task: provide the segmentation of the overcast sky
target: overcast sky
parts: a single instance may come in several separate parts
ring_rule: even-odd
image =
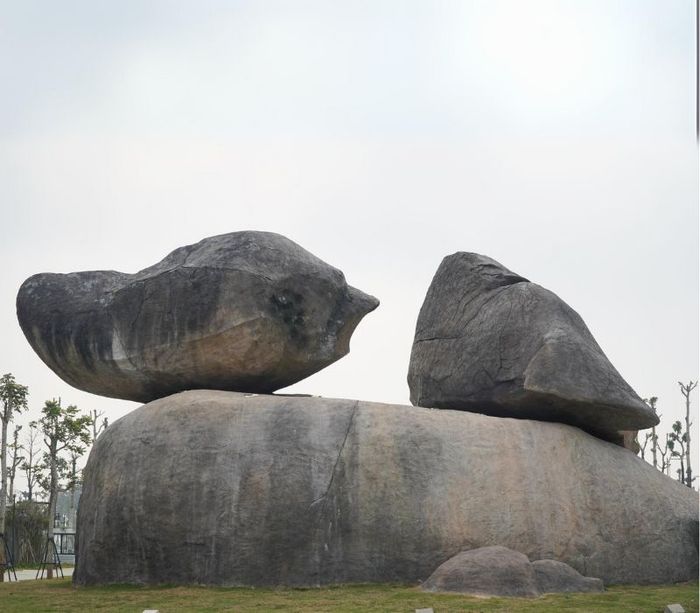
[[[23,280],[34,273],[105,269],[133,272],[155,263],[173,249],[211,235],[247,229],[281,232],[345,273],[349,283],[380,298],[381,306],[358,326],[346,358],[288,389],[298,393],[408,403],[406,376],[417,313],[441,258],[458,250],[483,253],[558,294],[579,312],[612,362],[641,396],[658,395],[664,430],[685,413],[676,381],[698,377],[698,160],[694,132],[694,2],[690,0],[501,0],[188,2],[98,1],[31,2],[0,1],[0,203],[2,207],[0,310],[0,373],[11,372],[30,388],[33,419],[46,399],[56,396],[85,410],[100,409],[113,421],[138,405],[79,392],[61,381],[32,351],[16,322],[15,295]]]

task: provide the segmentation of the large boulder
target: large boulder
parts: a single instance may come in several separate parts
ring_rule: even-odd
[[[453,592],[481,596],[533,597],[540,595],[534,570],[527,556],[519,552],[500,546],[489,546],[459,553],[440,565],[421,586],[423,590],[433,592]]]
[[[164,260],[135,274],[106,271],[35,275],[23,283],[17,298],[17,315],[24,334],[44,362],[65,381],[80,389],[100,395],[145,402],[183,390],[199,388],[268,393],[295,383],[348,354],[350,337],[360,320],[379,305],[376,299],[348,286],[343,274],[282,235],[265,232],[238,232],[209,238],[171,252]]]
[[[698,494],[664,475],[629,452],[568,425],[350,400],[242,394],[216,391],[190,391],[153,401],[113,423],[96,441],[84,472],[84,487],[78,513],[76,584],[143,583],[306,586],[358,582],[413,582],[426,579],[437,566],[460,551],[501,544],[535,559],[550,558],[565,562],[581,573],[617,583],[672,582],[693,579],[698,573]]]
[[[609,440],[622,440],[619,431],[646,429],[660,422],[653,409],[645,404],[611,364],[579,315],[555,294],[514,273],[489,257],[472,253],[459,252],[445,258],[436,272],[418,317],[408,376],[412,404],[419,406],[474,411],[495,415],[570,423]]]

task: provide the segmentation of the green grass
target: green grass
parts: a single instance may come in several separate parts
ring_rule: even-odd
[[[162,613],[174,611],[210,611],[263,612],[274,611],[297,612],[355,612],[377,611],[413,613],[416,608],[434,607],[435,613],[458,612],[560,612],[579,611],[588,613],[603,612],[661,613],[666,604],[679,603],[689,612],[698,612],[698,582],[663,586],[611,586],[602,594],[550,595],[535,599],[505,598],[478,599],[466,596],[422,593],[417,587],[374,585],[347,586],[318,589],[254,589],[246,588],[109,586],[105,587],[73,588],[69,579],[50,580],[0,584],[0,610],[4,613],[14,612],[71,611],[117,611],[140,612],[148,608],[157,609]]]

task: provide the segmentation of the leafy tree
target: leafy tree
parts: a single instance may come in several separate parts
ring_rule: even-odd
[[[77,407],[73,405],[63,408],[60,399],[46,401],[42,411],[42,417],[36,422],[43,436],[46,449],[43,456],[43,466],[46,472],[40,482],[49,495],[49,508],[48,539],[52,541],[54,534],[54,519],[56,512],[57,497],[60,490],[70,488],[72,484],[69,463],[64,456],[64,452],[81,455],[90,441],[90,427],[93,419],[88,415],[80,415]],[[47,570],[47,577],[52,578],[52,569],[50,566]]]
[[[0,533],[5,533],[6,507],[8,498],[7,439],[8,427],[15,414],[27,409],[28,388],[16,382],[14,376],[9,373],[0,377],[0,402],[2,406],[0,413],[1,430],[0,449]],[[4,547],[0,547],[0,562],[4,562]],[[4,580],[4,573],[0,573],[0,582]]]
[[[25,500],[16,502],[12,511],[8,516],[8,525],[12,527],[12,532],[14,536],[16,564],[38,564],[48,523],[48,519],[45,504],[34,501]]]
[[[685,430],[684,434],[685,438],[685,483],[688,487],[692,487],[693,479],[692,474],[690,453],[691,449],[691,445],[690,428],[692,424],[690,420],[690,393],[697,387],[698,381],[693,382],[692,379],[689,383],[684,385],[681,381],[678,382],[682,394],[685,398],[686,409],[685,422]]]

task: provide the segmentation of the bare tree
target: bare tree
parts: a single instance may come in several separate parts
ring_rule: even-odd
[[[38,447],[38,439],[40,434],[35,422],[29,423],[29,429],[25,441],[25,445],[24,449],[26,454],[20,468],[24,472],[27,485],[27,500],[31,502],[33,498],[34,489],[38,483],[40,469],[38,468],[37,456],[39,452]]]
[[[686,446],[685,447],[685,468],[686,472],[685,477],[685,483],[688,487],[692,487],[693,479],[692,474],[690,453],[691,449],[691,444],[690,428],[692,424],[690,420],[690,393],[697,387],[698,381],[693,382],[692,379],[688,384],[684,384],[680,381],[678,382],[681,392],[685,399],[686,408],[685,423],[685,434],[684,432]]]
[[[676,470],[679,476],[678,480],[683,484],[690,486],[686,481],[685,461],[687,445],[687,433],[683,432],[683,427],[681,421],[679,420],[672,424],[672,431],[669,436],[670,440],[671,453],[672,457],[678,458],[680,462],[680,469]],[[678,445],[678,449],[676,449],[676,445]]]
[[[639,452],[642,460],[645,460],[645,451],[647,446],[650,441],[652,441],[652,448],[653,446],[653,436],[651,432],[646,432],[644,438],[643,443],[639,443]]]
[[[668,475],[673,449],[673,442],[670,438],[670,434],[666,433],[665,442],[663,446],[658,445],[658,442],[655,443],[658,447],[659,454],[661,458],[660,469],[662,473]]]
[[[0,534],[5,532],[6,508],[8,497],[7,443],[7,432],[9,424],[15,414],[27,409],[28,388],[16,382],[14,376],[9,373],[0,377],[0,401],[2,405],[0,412],[1,431],[0,454]],[[4,564],[5,560],[4,547],[0,547],[0,564]],[[4,581],[4,571],[0,576],[0,582]]]
[[[99,412],[95,409],[90,412],[91,416],[92,424],[92,433],[93,431],[92,441],[94,442],[98,437],[108,426],[108,418],[104,417],[100,423],[99,418],[105,414],[101,411]]]
[[[656,426],[653,426],[651,434],[653,466],[658,469],[657,453],[658,443],[658,438],[656,432]],[[658,399],[657,397],[651,397],[648,399],[643,399],[653,410],[656,414],[656,406]]]
[[[8,446],[11,452],[8,473],[9,482],[8,493],[8,501],[13,502],[15,498],[14,489],[14,484],[18,467],[19,467],[24,459],[25,458],[19,454],[23,451],[23,445],[19,444],[18,437],[22,427],[21,425],[17,425],[14,430],[13,435],[13,441]]]

